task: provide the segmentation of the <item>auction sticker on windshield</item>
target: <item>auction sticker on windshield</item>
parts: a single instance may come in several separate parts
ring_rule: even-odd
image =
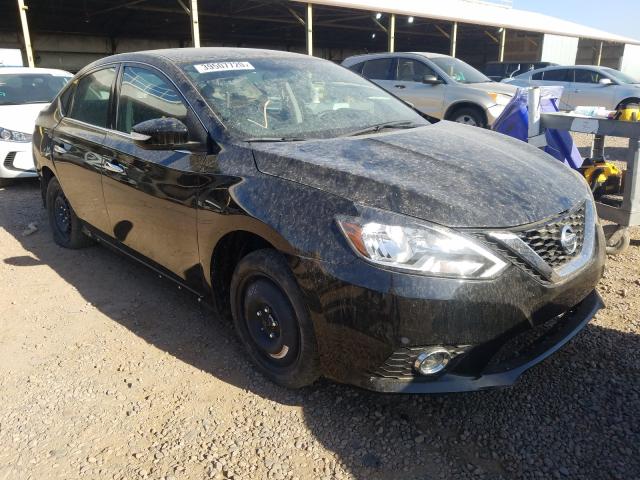
[[[194,67],[198,73],[204,73],[222,71],[245,70],[255,70],[252,64],[248,62],[217,62],[215,63],[211,63],[194,65]]]

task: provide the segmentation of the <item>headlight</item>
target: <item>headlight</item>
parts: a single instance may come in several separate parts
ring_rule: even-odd
[[[509,95],[497,93],[498,92],[491,92],[487,94],[491,97],[495,104],[500,105],[506,105],[510,102],[513,97]]]
[[[335,219],[355,252],[366,260],[377,265],[428,275],[459,278],[487,279],[495,277],[506,268],[507,263],[473,240],[440,226],[414,223],[412,219],[393,214],[387,214],[383,222],[368,219],[340,216]]]
[[[0,139],[5,141],[22,142],[30,142],[32,139],[32,135],[27,133],[20,132],[0,127]]]

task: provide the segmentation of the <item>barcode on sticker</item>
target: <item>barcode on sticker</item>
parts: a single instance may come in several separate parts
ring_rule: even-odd
[[[204,73],[222,71],[245,70],[254,70],[254,67],[248,62],[217,62],[215,63],[211,63],[194,65],[194,68],[200,73]]]

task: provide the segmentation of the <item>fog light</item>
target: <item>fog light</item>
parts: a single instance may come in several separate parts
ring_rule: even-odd
[[[432,375],[443,370],[451,359],[451,353],[446,349],[442,347],[433,347],[424,350],[417,356],[414,365],[415,370],[422,375]]]

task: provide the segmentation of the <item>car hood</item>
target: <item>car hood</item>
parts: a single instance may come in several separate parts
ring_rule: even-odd
[[[35,104],[15,105],[0,105],[0,126],[8,129],[25,133],[32,134],[35,127],[35,123],[39,113],[50,104],[47,103],[39,103]]]
[[[485,92],[490,93],[496,93],[514,96],[517,90],[517,87],[508,84],[497,82],[488,82],[484,83],[462,84],[466,87],[471,88]]]
[[[254,143],[253,149],[257,167],[261,172],[304,184],[351,200],[357,203],[404,214],[451,227],[501,228],[532,223],[565,211],[586,197],[586,187],[577,174],[560,162],[529,145],[506,136],[474,127],[444,121],[434,125],[376,135],[282,143]]]

